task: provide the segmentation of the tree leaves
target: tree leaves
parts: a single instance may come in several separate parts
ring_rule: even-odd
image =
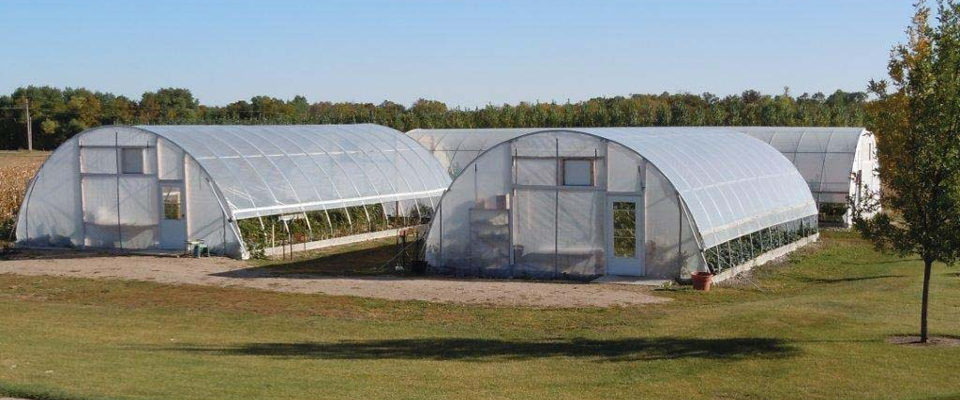
[[[960,256],[960,178],[960,56],[960,7],[953,1],[938,2],[938,25],[929,25],[930,9],[923,3],[918,4],[911,27],[907,29],[908,43],[894,47],[889,65],[890,81],[870,81],[869,88],[878,98],[867,105],[871,130],[877,135],[880,176],[885,188],[882,204],[887,213],[867,221],[856,215],[855,227],[882,249],[904,255],[914,253],[926,260],[954,263]]]

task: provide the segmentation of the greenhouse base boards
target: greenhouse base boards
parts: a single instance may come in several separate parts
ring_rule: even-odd
[[[604,283],[613,284],[620,284],[633,285],[657,287],[667,286],[675,281],[668,279],[653,278],[641,277],[627,276],[605,275],[594,280],[590,283],[606,284]]]
[[[763,265],[790,253],[807,245],[816,242],[819,238],[819,232],[797,241],[769,251],[759,256],[737,266],[723,270],[718,274],[713,277],[713,282],[718,283],[734,277],[744,272],[748,271],[757,266]]]
[[[172,257],[176,258],[188,255],[187,250],[141,249],[124,249],[101,247],[63,247],[41,246],[33,246],[17,244],[13,247],[19,250],[24,250],[50,252],[62,252],[81,251],[94,252],[113,255],[128,255],[141,256],[164,257]],[[219,256],[220,254],[212,254]]]
[[[396,237],[403,231],[408,231],[412,229],[425,229],[427,225],[420,225],[367,233],[322,240],[268,248],[264,250],[264,255],[269,256],[281,255],[287,253],[292,253],[326,248],[391,237]]]

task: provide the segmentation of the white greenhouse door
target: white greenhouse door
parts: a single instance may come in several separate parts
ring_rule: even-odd
[[[179,183],[161,183],[160,234],[160,246],[162,249],[181,250],[186,248],[186,212],[183,185]]]
[[[644,276],[645,272],[644,268],[643,227],[643,204],[639,196],[608,196],[607,207],[607,242],[606,246],[607,260],[607,275],[630,276]]]

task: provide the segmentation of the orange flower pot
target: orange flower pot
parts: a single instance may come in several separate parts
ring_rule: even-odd
[[[692,281],[693,286],[695,290],[709,291],[711,287],[713,274],[709,272],[696,272],[691,275]]]

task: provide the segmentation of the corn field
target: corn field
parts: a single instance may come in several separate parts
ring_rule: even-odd
[[[22,156],[15,154],[2,154],[0,165],[0,244],[10,241],[12,237],[12,231],[21,202],[28,183],[44,159],[43,157]]]

